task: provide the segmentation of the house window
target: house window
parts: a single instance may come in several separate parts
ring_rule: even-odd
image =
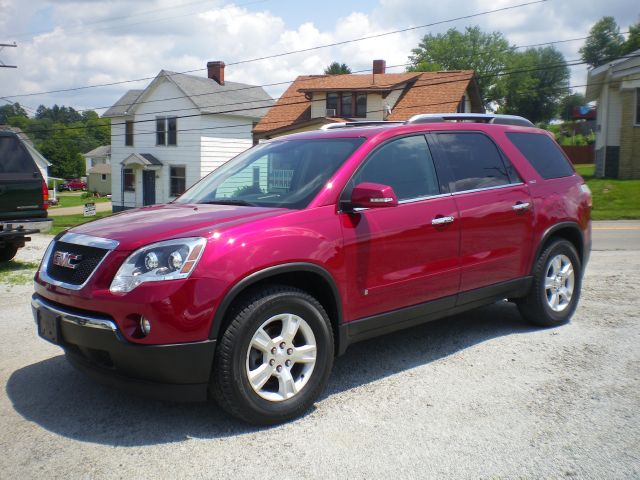
[[[343,92],[338,93],[332,92],[327,94],[326,99],[326,107],[327,111],[326,116],[359,117],[366,117],[367,109],[367,93]]]
[[[327,111],[326,116],[338,116],[338,93],[327,93],[326,100],[326,107]]]
[[[352,94],[348,93],[341,94],[340,111],[340,116],[348,116],[346,117],[352,116]]]
[[[123,169],[123,187],[124,191],[135,192],[135,172],[131,169]]]
[[[134,123],[132,120],[128,120],[126,121],[125,122],[125,146],[133,146],[134,144]]]
[[[107,177],[107,175],[105,174],[101,174],[101,179],[102,181],[106,181]]]
[[[635,105],[635,124],[636,126],[640,126],[640,88],[637,88],[635,94],[636,92]]]
[[[170,166],[170,196],[176,197],[182,194],[186,189],[186,167],[182,166]]]
[[[466,97],[467,96],[463,95],[461,100],[458,106],[456,113],[465,113],[466,101]]]
[[[357,93],[356,96],[356,110],[355,117],[366,117],[367,111],[367,93]]]
[[[156,117],[156,145],[177,145],[177,117]]]

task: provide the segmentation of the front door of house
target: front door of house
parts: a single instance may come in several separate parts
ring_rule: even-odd
[[[149,170],[143,170],[143,205],[152,205],[156,203],[155,186],[155,171]]]

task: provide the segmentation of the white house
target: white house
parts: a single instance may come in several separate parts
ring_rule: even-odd
[[[104,145],[96,148],[82,155],[85,159],[86,165],[85,171],[88,176],[89,170],[98,165],[110,164],[111,152],[111,145]]]
[[[144,90],[130,90],[102,115],[111,118],[111,163],[112,199],[114,211],[171,201],[204,176],[253,144],[251,130],[274,102],[262,87],[233,82],[224,82],[225,63],[219,61],[207,63],[207,78],[162,70]]]
[[[597,101],[596,138],[595,152],[596,158],[596,176],[626,179],[640,179],[640,49],[622,57],[590,70],[587,77],[586,101]]]

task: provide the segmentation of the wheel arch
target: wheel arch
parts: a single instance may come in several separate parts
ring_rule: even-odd
[[[214,314],[209,336],[210,339],[219,339],[230,322],[229,310],[233,303],[249,290],[253,290],[265,284],[283,284],[304,290],[315,297],[322,305],[329,316],[333,332],[336,352],[340,352],[344,350],[340,325],[342,325],[342,306],[340,294],[333,276],[324,268],[313,263],[297,262],[269,267],[245,277],[234,285],[225,296]]]
[[[533,258],[532,261],[531,271],[533,272],[537,260],[544,249],[553,239],[560,238],[564,239],[573,244],[577,252],[583,266],[585,262],[585,253],[584,237],[580,226],[575,222],[563,222],[555,225],[546,230],[538,244],[537,249]]]

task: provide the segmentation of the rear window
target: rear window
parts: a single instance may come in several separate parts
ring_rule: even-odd
[[[19,139],[14,136],[0,136],[0,174],[33,174],[37,169],[31,157],[20,143]]]
[[[494,143],[482,133],[460,132],[437,133],[439,144],[446,156],[446,160],[451,170],[453,177],[450,187],[452,192],[458,192],[495,187],[517,182],[517,174],[504,162],[500,153]]]
[[[550,138],[546,134],[524,133],[513,133],[506,133],[509,139],[542,177],[546,179],[565,177],[573,175],[574,171],[558,145]]]

